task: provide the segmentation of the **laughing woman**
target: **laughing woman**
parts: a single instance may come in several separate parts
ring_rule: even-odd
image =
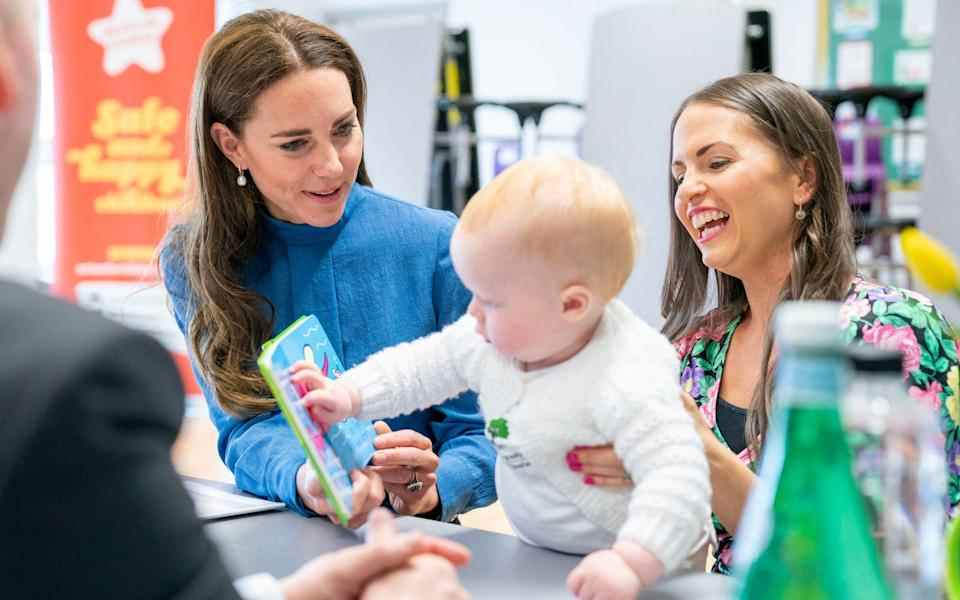
[[[672,124],[670,201],[674,209],[669,261],[662,296],[663,331],[674,342],[680,356],[683,400],[699,427],[711,469],[714,519],[719,541],[713,570],[729,573],[733,537],[755,478],[754,470],[771,412],[772,369],[776,358],[769,320],[781,301],[824,299],[842,302],[843,332],[848,343],[873,345],[900,351],[910,396],[936,412],[941,424],[948,467],[948,506],[954,515],[960,502],[957,348],[941,315],[926,298],[914,292],[867,281],[856,274],[851,220],[832,123],[825,109],[805,90],[767,74],[745,74],[717,81],[683,101]],[[575,450],[575,464],[594,484],[629,485],[611,449]],[[704,315],[711,273],[716,282],[717,307]]]
[[[193,98],[191,176],[195,183],[194,207],[187,221],[171,230],[161,254],[162,277],[219,434],[218,449],[241,489],[283,502],[301,514],[331,514],[318,483],[254,364],[261,345],[303,314],[316,314],[347,368],[380,349],[429,334],[458,319],[471,299],[452,269],[448,248],[455,217],[393,199],[372,189],[363,158],[365,79],[355,52],[338,34],[319,24],[280,11],[256,11],[231,20],[207,42],[199,64]],[[378,423],[374,469],[353,472],[355,495],[350,526],[359,526],[386,495],[396,512],[450,520],[462,512],[494,502],[494,449],[485,437],[474,394],[467,393],[436,408]]]

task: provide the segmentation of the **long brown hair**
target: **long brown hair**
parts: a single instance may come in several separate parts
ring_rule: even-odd
[[[790,273],[780,291],[778,300],[843,299],[856,272],[853,245],[853,226],[842,175],[838,147],[829,113],[810,94],[798,86],[768,74],[750,73],[721,79],[694,93],[681,104],[671,123],[670,157],[673,153],[673,133],[679,117],[689,105],[703,103],[731,109],[747,116],[758,133],[778,151],[785,165],[801,176],[804,162],[812,166],[815,173],[815,186],[811,199],[805,206],[807,217],[797,222],[792,241]],[[661,313],[666,320],[662,330],[669,339],[675,339],[703,325],[714,327],[728,321],[748,308],[744,285],[739,279],[720,272],[713,272],[718,308],[705,324],[702,315],[707,301],[710,271],[702,262],[701,253],[675,214],[671,222],[670,251],[661,300]],[[756,451],[768,424],[771,408],[773,334],[769,327],[765,337],[762,375],[754,391],[746,429],[747,440]],[[669,184],[671,213],[678,186],[671,175]]]
[[[252,257],[258,246],[258,206],[263,205],[263,198],[250,177],[245,188],[236,185],[237,169],[218,148],[210,133],[212,123],[221,122],[239,137],[253,113],[256,101],[264,91],[291,74],[315,68],[334,68],[346,74],[359,123],[363,127],[366,87],[363,71],[355,52],[339,34],[322,25],[281,11],[263,10],[242,15],[228,22],[206,42],[197,69],[192,99],[189,147],[193,148],[188,173],[192,209],[184,227],[175,228],[170,246],[183,256],[195,311],[187,336],[202,375],[211,383],[222,408],[236,415],[247,416],[277,407],[254,364],[260,346],[273,330],[273,307],[266,298],[243,286],[240,273],[244,261]],[[366,185],[370,183],[362,157],[356,181]]]

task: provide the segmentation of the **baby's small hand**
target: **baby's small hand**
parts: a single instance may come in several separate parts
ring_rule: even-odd
[[[568,588],[578,599],[602,600],[609,599],[633,599],[641,590],[650,586],[664,574],[664,568],[662,562],[646,549],[635,543],[620,541],[615,544],[613,549],[597,551],[585,557],[571,573],[567,580]]]
[[[342,420],[357,413],[359,409],[359,395],[353,387],[344,382],[327,379],[314,364],[306,361],[299,361],[290,368],[291,382],[306,389],[306,393],[302,396],[301,400],[308,410],[315,422],[325,427]]]
[[[600,550],[592,553],[585,557],[570,574],[567,580],[568,590],[580,600],[633,600],[643,587],[640,578],[615,550]]]

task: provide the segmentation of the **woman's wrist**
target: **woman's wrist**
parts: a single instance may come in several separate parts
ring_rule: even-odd
[[[426,510],[418,514],[417,517],[438,521],[442,520],[443,509],[438,488],[436,490],[436,502],[433,507]]]
[[[709,432],[703,438],[704,451],[711,469],[718,468],[723,468],[729,465],[728,461],[732,458],[739,461],[736,455],[725,445],[721,442],[713,432]]]
[[[426,491],[418,500],[412,501],[406,498],[406,510],[402,510],[399,506],[394,506],[395,511],[404,514],[425,518],[439,519],[439,516],[432,516],[438,511],[442,510],[439,494],[435,484],[431,489]]]
[[[756,475],[733,452],[718,441],[718,445],[722,449],[708,456],[711,483],[713,490],[711,505],[715,514],[729,533],[734,534],[739,525],[741,515],[753,485],[756,480]]]
[[[705,451],[712,480],[730,481],[735,474],[739,476],[744,469],[750,470],[733,451],[718,439],[714,438],[714,440]]]

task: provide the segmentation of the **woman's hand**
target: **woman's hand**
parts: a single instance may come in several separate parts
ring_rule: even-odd
[[[359,527],[365,523],[371,511],[381,505],[385,496],[384,484],[378,474],[368,469],[363,471],[355,470],[351,472],[353,488],[352,501],[353,511],[347,526],[351,528]],[[304,463],[297,471],[296,480],[298,494],[305,506],[320,515],[327,516],[333,523],[339,523],[334,510],[325,497],[322,487],[313,470],[308,464]]]
[[[467,597],[457,579],[455,567],[464,565],[470,558],[469,550],[459,544],[447,540],[425,536],[416,533],[398,534],[389,511],[381,509],[371,513],[366,544],[349,548],[315,558],[281,582],[287,600],[313,599],[334,600],[353,600],[364,594],[363,598],[462,598]],[[446,593],[431,595],[431,587]],[[392,589],[394,595],[381,595]]]
[[[712,509],[728,531],[734,533],[738,525],[742,511],[756,478],[750,468],[743,464],[737,456],[716,437],[693,398],[681,390],[681,400],[685,409],[691,417],[702,442],[709,465],[712,490]],[[633,485],[611,445],[592,447],[576,447],[567,454],[568,468],[583,475],[584,484],[619,487]]]
[[[378,435],[374,443],[377,449],[372,462],[374,466],[371,470],[379,475],[389,496],[391,506],[400,515],[416,515],[431,511],[439,505],[436,471],[439,465],[439,457],[432,451],[432,443],[430,439],[413,430],[402,430],[393,432],[385,422],[378,421],[374,426]],[[414,477],[421,483],[417,487]]]
[[[612,487],[621,487],[633,485],[620,460],[614,451],[612,445],[590,447],[575,447],[566,455],[569,469],[581,474],[585,484]],[[709,458],[711,452],[722,450],[730,453],[729,449],[720,444],[692,397],[681,390],[680,396],[681,402],[692,419]]]
[[[614,451],[612,445],[608,445],[589,447],[579,446],[574,448],[568,453],[566,458],[569,469],[582,475],[583,482],[588,485],[593,485],[611,487],[625,487],[634,485],[626,471],[620,459]]]
[[[407,565],[373,581],[364,591],[361,600],[469,600],[470,596],[458,581],[455,569],[449,562],[439,557],[426,554],[413,557]]]
[[[683,405],[688,414],[691,416],[708,458],[710,458],[710,453],[715,452],[720,449],[732,452],[721,444],[704,416],[696,402],[690,395],[681,390],[680,394]]]

